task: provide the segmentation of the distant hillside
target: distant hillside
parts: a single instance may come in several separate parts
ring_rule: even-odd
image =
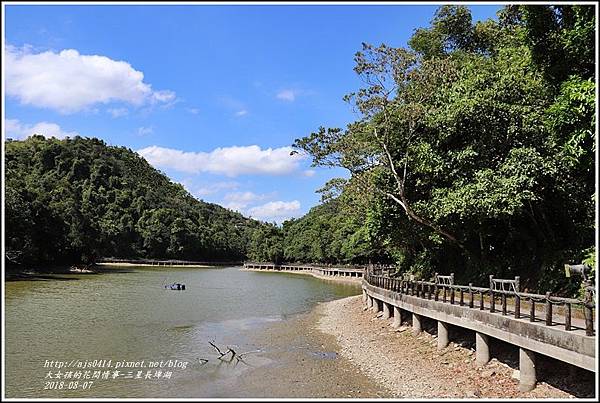
[[[6,261],[9,266],[16,265],[24,267],[85,262],[101,256],[128,258],[173,258],[185,260],[231,260],[244,259],[248,253],[247,246],[255,230],[271,226],[247,218],[217,205],[203,202],[194,198],[180,185],[173,182],[133,151],[124,147],[107,146],[101,139],[78,137],[62,140],[33,136],[23,141],[7,140],[5,144],[6,184],[5,215]]]

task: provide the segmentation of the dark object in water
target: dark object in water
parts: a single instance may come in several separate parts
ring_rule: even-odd
[[[185,284],[178,283],[174,283],[170,285],[165,285],[165,289],[176,290],[185,290]]]

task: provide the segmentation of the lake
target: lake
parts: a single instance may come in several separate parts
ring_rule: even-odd
[[[261,339],[261,331],[275,324],[287,321],[299,314],[311,310],[317,303],[361,293],[359,285],[319,280],[308,275],[243,271],[236,267],[220,268],[181,268],[124,267],[105,269],[99,274],[70,274],[44,280],[9,281],[5,283],[6,377],[6,397],[191,397],[238,396],[244,394],[242,378],[251,371],[273,365],[273,355],[267,354],[272,342]],[[166,290],[164,286],[173,282],[185,283],[186,291]],[[231,352],[219,359],[218,349],[225,353],[230,348],[243,356],[233,357]],[[327,359],[329,352],[313,352]]]

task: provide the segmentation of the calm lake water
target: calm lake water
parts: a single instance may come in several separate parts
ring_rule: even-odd
[[[266,326],[312,309],[317,303],[360,293],[359,285],[328,282],[305,275],[241,271],[237,268],[162,268],[128,267],[111,269],[101,274],[63,275],[56,279],[36,281],[11,281],[5,283],[6,335],[6,396],[11,397],[198,397],[227,396],[227,388],[240,388],[239,383],[231,381],[254,368],[271,364],[261,353],[268,349],[269,341],[257,341],[252,336]],[[218,359],[218,352],[210,345],[210,340],[224,352],[229,346],[239,353],[252,352],[228,363]],[[165,290],[164,285],[175,282],[185,283],[186,291]],[[63,362],[64,368],[50,367],[53,361]],[[88,361],[96,367],[77,368]],[[122,364],[116,377],[114,372],[118,363]],[[68,371],[72,377],[64,379]]]

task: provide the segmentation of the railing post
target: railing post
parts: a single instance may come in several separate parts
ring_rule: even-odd
[[[594,335],[593,322],[593,315],[592,306],[594,305],[586,305],[588,304],[584,305],[584,313],[586,325],[586,335],[588,336],[592,336]]]
[[[570,329],[571,331],[571,304],[567,302],[565,306],[565,330],[569,331]]]
[[[469,283],[469,308],[473,308],[474,306],[474,300],[473,302],[474,296],[472,288],[472,283]]]
[[[516,319],[520,319],[520,297],[518,293],[520,292],[520,277],[516,275],[515,280],[515,310],[514,315]]]
[[[550,292],[547,292],[546,295],[546,324],[547,326],[551,326],[552,324],[552,304],[550,300]]]
[[[507,300],[506,295],[503,291],[501,298],[502,304],[502,315],[506,315],[507,313]]]
[[[480,295],[479,308],[480,310],[484,310],[484,295],[483,291],[480,291],[479,294]]]
[[[534,322],[535,320],[535,302],[532,298],[530,301],[531,302],[530,311],[530,316],[529,320],[530,322]]]
[[[462,287],[460,289],[460,298],[459,305],[462,306],[464,305],[464,291]]]
[[[489,290],[490,296],[490,312],[493,313],[495,312],[495,299],[493,289],[493,275],[491,275],[489,276],[490,284],[490,292]]]
[[[593,297],[592,293],[593,289],[589,283],[585,285],[584,303],[583,307],[586,326],[586,336],[594,336],[593,319]]]
[[[453,286],[450,286],[449,288],[450,294],[450,304],[454,304],[455,300],[455,294]]]
[[[443,298],[442,302],[445,303],[446,303],[446,296],[447,298],[446,292],[446,288],[445,284],[442,285],[443,289]]]

